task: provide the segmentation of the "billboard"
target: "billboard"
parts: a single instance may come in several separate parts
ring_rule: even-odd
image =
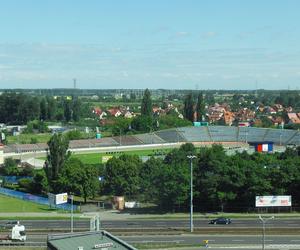
[[[107,156],[102,156],[102,163],[105,163],[114,156],[110,155],[105,155]]]
[[[68,194],[66,193],[56,194],[48,193],[48,197],[50,205],[56,205],[66,203],[68,202]]]
[[[256,196],[256,204],[255,202],[256,207],[288,207],[292,205],[291,196],[287,196],[287,195],[285,196]]]
[[[66,203],[68,202],[68,194],[66,193],[60,193],[62,194],[57,194],[56,197],[56,205]]]

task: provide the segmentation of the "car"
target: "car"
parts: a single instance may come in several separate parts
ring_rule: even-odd
[[[10,229],[14,227],[14,225],[16,225],[20,223],[17,221],[9,221],[1,225],[2,228],[7,229],[7,228]]]
[[[231,219],[223,217],[219,217],[221,218],[215,218],[217,219],[210,220],[209,224],[224,224],[228,225],[226,224],[231,224]]]

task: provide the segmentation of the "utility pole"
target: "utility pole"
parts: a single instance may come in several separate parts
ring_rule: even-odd
[[[196,159],[196,156],[194,155],[189,155],[186,157],[190,159],[190,232],[193,232],[193,167],[192,162],[195,157]]]
[[[72,195],[70,195],[71,203],[71,233],[73,233],[73,202],[74,196]]]
[[[261,214],[260,216],[259,214],[259,218],[261,221],[263,226],[262,231],[262,250],[265,250],[265,226],[266,222],[272,219],[274,219],[274,216],[267,218],[262,218]]]

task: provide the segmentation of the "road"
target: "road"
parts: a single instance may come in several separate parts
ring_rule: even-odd
[[[101,221],[101,227],[107,230],[114,229],[136,229],[140,228],[167,229],[182,229],[189,228],[189,219],[181,220],[140,220],[107,220]],[[208,220],[196,219],[194,223],[195,228],[207,229],[226,228],[227,230],[231,229],[246,228],[261,228],[262,225],[258,219],[237,219],[232,221],[232,224],[228,225],[212,225],[208,224]],[[70,228],[70,220],[25,220],[20,222],[25,225],[26,228],[31,230],[36,229],[57,229]],[[266,224],[268,228],[300,228],[300,219],[294,218],[292,219],[277,219],[270,221]],[[74,220],[74,229],[88,229],[90,224],[89,220]],[[7,221],[0,221],[0,225],[5,223]]]
[[[152,235],[130,236],[125,236],[114,234],[130,244],[143,244],[172,245],[177,246],[184,245],[203,246],[203,240],[208,240],[211,247],[218,247],[219,250],[221,246],[222,247],[231,248],[236,248],[240,246],[246,247],[257,248],[261,246],[262,242],[262,235],[195,235]],[[278,249],[300,249],[300,236],[290,236],[272,235],[266,237],[265,243],[267,248]],[[27,237],[28,241],[33,242],[46,242],[47,238],[45,234],[28,234]]]
[[[258,219],[235,219],[231,225],[209,225],[208,220],[198,219],[194,220],[195,229],[202,228],[204,233],[198,233],[193,234],[185,233],[178,233],[178,231],[172,231],[172,229],[189,229],[189,219],[181,220],[146,220],[136,219],[134,220],[107,220],[101,221],[102,228],[113,233],[130,244],[152,244],[181,246],[188,245],[194,246],[203,244],[203,240],[209,239],[210,249],[216,248],[220,250],[229,248],[234,249],[261,249],[262,236],[260,232],[262,226]],[[266,249],[296,249],[300,249],[300,235],[292,235],[294,230],[299,230],[300,226],[300,219],[293,219],[276,219],[267,224],[267,228],[277,228],[280,234],[280,228],[288,228],[291,232],[284,235],[273,235],[267,230],[266,239]],[[45,245],[47,238],[47,232],[53,233],[58,232],[63,229],[70,230],[70,220],[25,220],[20,222],[24,224],[27,230],[27,236],[28,242],[40,242]],[[74,230],[89,231],[89,220],[74,220]],[[257,228],[256,233],[249,235],[241,233],[241,228]],[[132,232],[121,233],[123,229],[131,229]],[[213,233],[211,229],[220,229],[219,233]],[[159,231],[164,228],[169,233]],[[0,221],[1,225],[7,221]],[[147,228],[151,231],[142,231]],[[37,232],[31,231],[35,229],[39,230]]]

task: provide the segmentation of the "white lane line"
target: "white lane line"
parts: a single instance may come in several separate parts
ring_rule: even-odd
[[[184,240],[172,240],[166,241],[168,240],[164,241],[148,240],[144,240],[142,241],[129,241],[132,243],[177,243],[184,242]]]
[[[244,240],[233,240],[231,241],[238,242],[244,242]]]

